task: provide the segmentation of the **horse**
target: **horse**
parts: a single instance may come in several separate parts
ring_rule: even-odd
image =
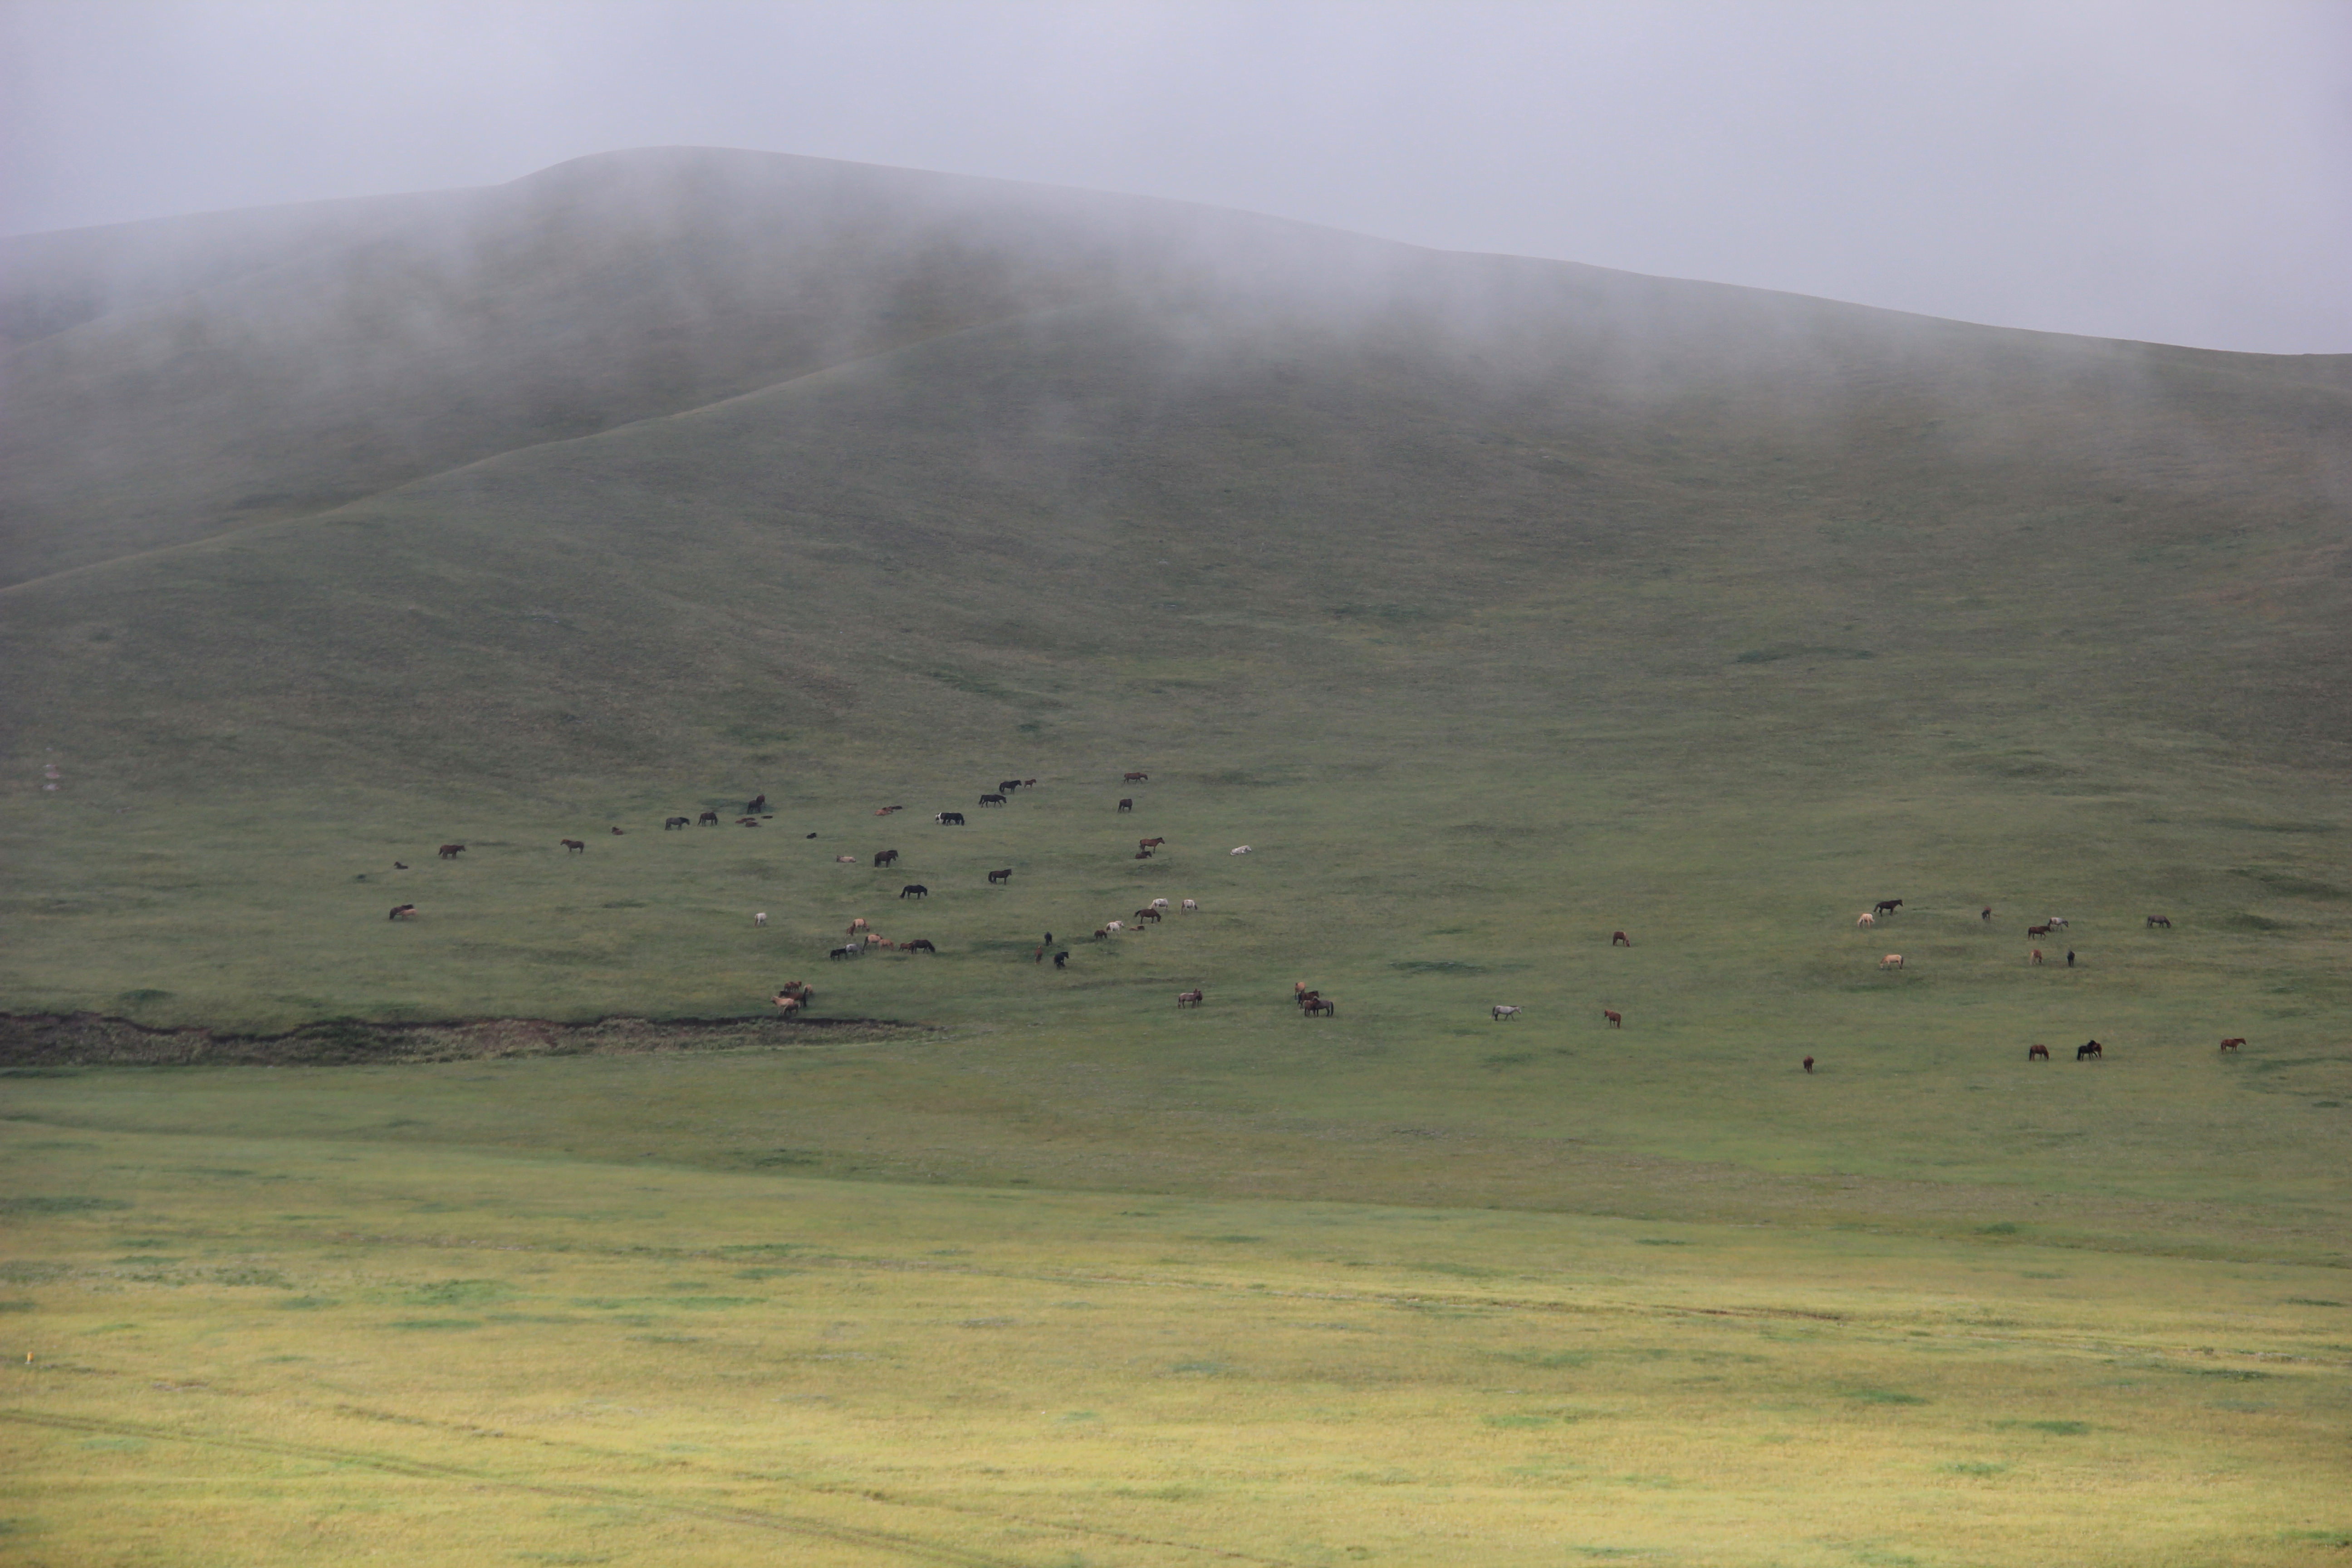
[[[789,981],[778,988],[778,995],[792,997],[804,1005],[813,1001],[814,990],[804,983],[797,981]]]
[[[1000,781],[996,787],[998,792],[1008,795],[1022,787],[1024,781],[1017,779]]]
[[[1811,1056],[1807,1056],[1802,1058],[1802,1067],[1804,1071],[1810,1074],[1813,1071],[1815,1058]]]
[[[1501,1021],[1517,1017],[1523,1009],[1517,1005],[1496,1004],[1491,1005],[1490,1011],[1493,1021]]]
[[[2243,1037],[2226,1037],[2221,1041],[2220,1049],[2223,1052],[2234,1051],[2242,1047],[2246,1043]]]
[[[1857,929],[1866,929],[1874,927],[1876,923],[1875,916],[1868,912],[1864,912],[1858,918],[1856,923]]]
[[[1181,900],[1181,909],[1186,912],[1196,912],[1199,907],[1196,900],[1189,898]]]
[[[1195,988],[1177,994],[1176,1004],[1179,1008],[1196,1007],[1202,1002],[1203,994],[1201,989]]]
[[[1145,907],[1136,910],[1133,918],[1139,921],[1147,920],[1157,923],[1162,918],[1160,910],[1150,907]]]
[[[2037,948],[2030,951],[2029,964],[2038,966],[2044,963],[2043,955],[2041,950]]]
[[[1602,1016],[1612,1027],[1621,1028],[1622,1022],[1622,1015],[1615,1010],[1602,1009]]]
[[[570,838],[560,839],[561,846],[572,853],[584,853],[585,846],[583,841]]]
[[[1007,797],[1000,793],[988,793],[979,796],[978,805],[982,806],[1003,806],[1007,805]]]
[[[1630,938],[1626,931],[1621,930],[1612,932],[1611,946],[1624,946],[1630,948],[1631,944]]]
[[[1904,956],[1898,953],[1888,953],[1882,958],[1880,966],[1882,970],[1892,969],[1899,969],[1904,967]]]
[[[738,826],[749,828],[755,828],[761,826],[761,819],[755,816],[745,816],[737,819]]]
[[[1170,900],[1164,898],[1158,898],[1150,900],[1150,907],[1155,910],[1164,911],[1170,907]]]
[[[1991,907],[1988,906],[1980,910],[1980,921],[1986,923],[1990,923],[1992,918],[1993,912]]]
[[[1067,950],[1054,952],[1054,966],[1058,970],[1065,969],[1069,954]]]
[[[1123,783],[1148,782],[1149,774],[1145,773],[1129,771],[1123,774]]]
[[[2145,917],[2146,929],[2153,929],[2158,927],[2171,929],[2172,923],[2167,916],[2152,914]]]
[[[836,855],[835,864],[855,865],[856,858],[854,855]]]
[[[1137,846],[1140,848],[1156,848],[1163,846],[1166,842],[1164,836],[1139,839]]]
[[[400,870],[409,869],[409,867],[405,863],[394,860],[393,868]]]
[[[440,846],[437,852],[440,858],[454,859],[467,847],[463,844],[445,844]]]
[[[691,825],[691,818],[679,816],[666,818],[663,825],[665,831],[688,828]]]
[[[387,918],[392,921],[398,921],[404,917],[415,917],[417,907],[413,903],[404,903],[392,908]]]
[[[767,797],[761,793],[750,801],[745,808],[745,815],[756,815],[764,811],[767,806]]]
[[[1336,1016],[1336,1002],[1313,994],[1303,1003],[1302,1016],[1310,1017],[1318,1015]]]
[[[829,952],[829,959],[835,961],[857,957],[862,952],[862,944],[851,944],[833,948]]]
[[[2103,1059],[2103,1049],[2099,1042],[2094,1039],[2079,1047],[2076,1053],[2077,1061],[2091,1058]]]
[[[900,852],[895,849],[889,849],[877,852],[872,862],[875,868],[882,868],[894,866],[900,857]]]
[[[1153,858],[1154,851],[1145,848],[1137,850],[1133,858],[1138,860],[1146,860]]]
[[[1244,845],[1236,847],[1229,851],[1229,855],[1239,856],[1253,853],[1252,846]]]
[[[755,927],[765,927],[768,921],[768,917],[765,911],[755,912],[754,919]]]
[[[720,826],[720,816],[714,809],[702,812],[697,820],[697,826]]]
[[[2029,1061],[2037,1060],[2046,1061],[2050,1059],[2050,1052],[2045,1045],[2035,1043],[2029,1047]]]
[[[864,917],[853,918],[847,929],[847,934],[854,935],[859,932],[869,929],[868,921]]]
[[[992,869],[987,873],[987,880],[992,885],[998,885],[1009,882],[1013,868]]]
[[[875,811],[876,816],[886,816],[903,810],[903,805],[892,805],[879,808]]]
[[[914,939],[902,944],[903,950],[910,953],[918,952],[929,952],[936,955],[937,950],[933,942],[927,939]]]
[[[1122,931],[1125,928],[1124,922],[1116,920],[1106,922],[1099,934],[1116,934]]]
[[[922,884],[909,884],[903,886],[899,898],[903,900],[909,898],[920,900],[928,897],[928,887]]]
[[[1879,900],[1874,905],[1873,913],[1881,916],[1892,915],[1905,901],[1899,899]]]
[[[2048,918],[2048,925],[2054,930],[2067,929],[2068,921],[2063,917],[2053,915]]]
[[[614,826],[610,827],[610,834],[615,837],[624,836],[625,830],[617,826]]]
[[[964,826],[966,821],[964,815],[961,812],[944,811],[936,815],[935,820],[938,825],[946,826]]]
[[[2031,938],[2050,936],[2053,928],[2049,923],[2029,926],[2026,934]]]
[[[1121,814],[1132,812],[1133,807],[1133,798],[1121,798],[1118,801],[1117,811]]]

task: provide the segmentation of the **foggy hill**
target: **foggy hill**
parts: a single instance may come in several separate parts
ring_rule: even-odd
[[[1511,722],[1672,702],[1720,712],[1728,738],[1762,708],[1868,751],[1905,726],[1957,721],[1998,735],[2007,704],[2054,705],[2090,726],[2222,738],[2286,761],[2336,765],[2347,699],[2345,507],[2352,492],[2352,362],[2236,355],[2027,333],[1563,263],[1450,254],[1171,204],[763,154],[670,150],[586,158],[496,189],[239,214],[9,241],[5,626],[20,743],[73,743],[142,777],[385,776],[503,780],[730,766],[793,745],[886,760],[914,748],[1099,747],[1179,729],[1307,736],[1393,703]]]

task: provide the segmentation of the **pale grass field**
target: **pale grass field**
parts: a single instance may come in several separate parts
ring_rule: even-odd
[[[426,1563],[1558,1563],[1615,1559],[1719,1564],[2322,1563],[2352,1540],[2345,1434],[2352,1300],[2340,1269],[1877,1233],[1863,1226],[1730,1226],[1504,1212],[883,1184],[337,1141],[83,1131],[6,1122],[8,1222],[5,1562],[31,1564]]]

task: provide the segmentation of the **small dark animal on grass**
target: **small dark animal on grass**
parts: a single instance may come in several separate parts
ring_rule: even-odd
[[[409,868],[405,863],[395,860],[393,869],[405,869]]]
[[[1989,924],[1992,919],[1993,911],[1991,907],[1985,907],[1980,911],[1980,921]]]
[[[2046,936],[2052,933],[2052,926],[2044,924],[2028,926],[2026,934],[2031,938]]]
[[[392,908],[388,916],[389,920],[397,921],[405,917],[413,917],[416,912],[416,906],[413,903],[404,903]]]
[[[1202,1002],[1203,994],[1202,990],[1196,988],[1179,993],[1176,999],[1176,1004],[1179,1008],[1196,1007]]]
[[[697,820],[697,826],[720,826],[720,816],[714,810],[705,810]]]
[[[1878,900],[1874,906],[1873,913],[1880,917],[1890,915],[1902,905],[1904,900],[1900,899]]]
[[[1056,969],[1060,970],[1066,967],[1069,955],[1068,951],[1058,951],[1054,955],[1054,964]]]
[[[2037,1060],[2050,1060],[2050,1052],[2045,1045],[2035,1043],[2029,1047],[2029,1061]]]
[[[1302,1009],[1302,1016],[1313,1016],[1318,1015],[1336,1016],[1336,1005],[1334,1001],[1315,995],[1305,1000]]]
[[[894,848],[878,852],[875,855],[873,864],[877,869],[895,865],[901,854]]]
[[[1139,848],[1155,848],[1164,846],[1166,841],[1164,837],[1155,837],[1139,840]]]
[[[2076,962],[2076,955],[2074,950],[2068,950],[2065,958],[2066,966],[2074,968]]]
[[[899,898],[903,900],[908,898],[922,899],[928,897],[928,887],[921,884],[909,884],[903,886]]]
[[[758,817],[746,816],[738,819],[738,825],[746,827],[755,828],[761,826],[761,822]]]
[[[1147,848],[1138,850],[1133,857],[1135,859],[1141,860],[1152,858],[1155,852]]]
[[[1813,1072],[1815,1058],[1808,1056],[1802,1058],[1802,1068],[1805,1072],[1810,1073]]]
[[[1117,810],[1120,813],[1130,813],[1133,808],[1133,798],[1120,798],[1118,803]]]
[[[1630,948],[1631,944],[1629,935],[1622,930],[1612,932],[1611,942],[1612,947],[1622,945]]]
[[[935,821],[940,826],[951,825],[958,826],[965,825],[965,816],[960,812],[942,812],[936,815]]]
[[[2246,1044],[2244,1037],[2228,1037],[2221,1040],[2220,1049],[2224,1052],[2236,1051]]]
[[[1018,790],[1023,784],[1024,781],[1015,779],[1001,781],[997,786],[998,792],[1007,795]]]
[[[2172,923],[2167,916],[2151,914],[2146,917],[2146,927],[2149,929],[2159,927],[2171,930]]]
[[[453,859],[466,849],[466,846],[462,844],[445,844],[439,847],[438,854],[441,858]]]
[[[1615,1010],[1602,1009],[1602,1016],[1612,1027],[1622,1027],[1622,1015]]]
[[[876,809],[876,816],[886,816],[903,810],[903,805],[892,805]]]
[[[937,951],[935,946],[929,939],[915,939],[902,944],[905,952],[921,952],[936,954]]]
[[[2077,1049],[2076,1059],[2080,1061],[2088,1058],[2096,1058],[2103,1059],[2103,1049],[2099,1042],[2094,1039],[2087,1042]]]
[[[691,825],[691,819],[685,816],[666,817],[663,826],[665,831],[688,828]]]
[[[1007,797],[1002,794],[984,794],[979,797],[978,804],[982,806],[1002,806],[1007,805]]]
[[[585,846],[583,842],[576,839],[564,838],[560,841],[562,847],[573,853],[584,853]]]
[[[990,884],[994,885],[1007,883],[1013,872],[1012,868],[992,870],[987,873],[987,879]]]
[[[1149,777],[1148,773],[1140,772],[1126,772],[1123,776],[1123,782],[1132,783],[1139,782],[1147,782]]]
[[[624,830],[615,825],[610,827],[611,836],[624,836]]]
[[[745,809],[745,815],[755,815],[765,811],[767,806],[767,798],[764,794],[761,794],[749,802]]]
[[[836,961],[856,957],[862,950],[862,944],[851,944],[830,949],[828,958]]]

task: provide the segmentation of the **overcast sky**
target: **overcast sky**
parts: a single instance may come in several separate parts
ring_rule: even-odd
[[[1988,322],[2264,352],[2352,352],[2352,3],[2036,1],[2032,4],[1211,4],[788,3],[784,0],[0,0],[0,229],[18,232],[319,197],[499,183],[587,152],[681,142],[764,149],[1161,195],[1257,210],[1443,247],[1514,252],[1798,291]]]

